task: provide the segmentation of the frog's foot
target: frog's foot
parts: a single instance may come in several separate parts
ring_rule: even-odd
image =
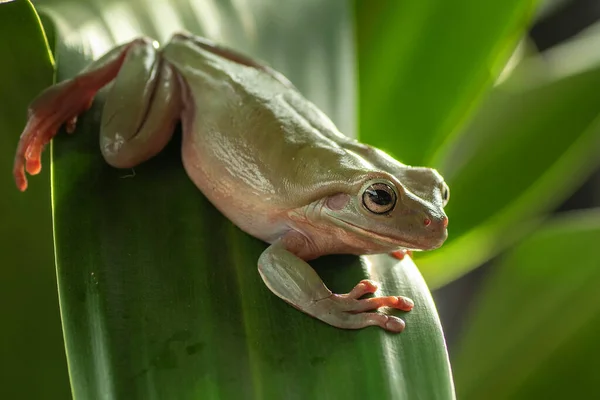
[[[389,307],[409,312],[414,306],[413,300],[400,296],[394,296],[376,297],[359,299],[366,294],[374,293],[378,288],[375,282],[368,280],[362,280],[348,294],[332,294],[326,298],[316,301],[304,311],[336,327],[348,329],[358,329],[370,326],[379,326],[389,331],[396,332],[403,332],[405,325],[404,321],[397,317],[375,312],[366,311],[376,310],[382,307]]]
[[[33,102],[29,110],[28,121],[20,139],[14,161],[13,173],[16,184],[20,191],[24,191],[27,187],[27,181],[25,175],[25,171],[32,175],[38,174],[41,169],[41,154],[44,148],[55,135],[62,124],[66,122],[68,133],[74,130],[77,115],[87,110],[91,105],[95,91],[91,92],[81,87],[76,80],[70,80],[51,87]]]
[[[391,256],[399,260],[403,260],[406,256],[408,256],[412,258],[412,251],[403,249],[404,250],[397,250],[390,253]]]

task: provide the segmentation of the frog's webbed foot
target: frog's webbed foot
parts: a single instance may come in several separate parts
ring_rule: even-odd
[[[358,329],[370,326],[379,326],[389,331],[400,332],[404,329],[405,324],[400,318],[375,312],[367,312],[384,307],[389,307],[409,312],[413,307],[413,302],[408,298],[397,296],[374,297],[361,299],[364,295],[374,293],[377,289],[377,285],[369,280],[361,280],[348,294],[335,294],[330,291],[310,265],[286,249],[282,242],[278,241],[265,250],[259,259],[259,271],[264,281],[272,292],[298,309],[333,326],[346,329]]]
[[[378,288],[375,282],[368,280],[362,280],[347,294],[332,294],[327,298],[315,301],[311,306],[307,307],[306,312],[317,317],[334,326],[349,329],[358,329],[369,326],[376,325],[393,332],[402,332],[405,326],[404,321],[397,317],[375,312],[366,312],[385,307],[390,307],[405,311],[411,311],[414,305],[411,299],[400,296],[389,296],[360,299],[363,295],[374,293]]]
[[[25,129],[21,135],[14,161],[13,174],[17,187],[22,191],[26,190],[27,182],[25,171],[32,175],[38,174],[41,170],[41,154],[44,148],[57,133],[62,124],[66,124],[66,129],[69,134],[74,131],[78,115],[89,109],[98,90],[114,79],[118,73],[131,46],[142,42],[147,43],[148,39],[141,38],[116,48],[92,64],[83,72],[72,79],[66,80],[48,88],[39,95],[30,105],[28,112],[28,119]]]

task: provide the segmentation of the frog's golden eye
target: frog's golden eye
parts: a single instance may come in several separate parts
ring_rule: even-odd
[[[393,209],[396,203],[397,197],[395,191],[388,185],[384,183],[376,183],[367,187],[363,193],[363,205],[371,212],[377,214],[383,214],[387,213]]]
[[[449,188],[446,183],[442,183],[441,190],[441,194],[443,202],[443,203],[444,208],[447,204],[449,200],[450,194]]]

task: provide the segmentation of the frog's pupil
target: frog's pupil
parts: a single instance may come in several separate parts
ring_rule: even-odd
[[[387,191],[381,190],[377,190],[369,189],[368,192],[370,198],[375,204],[382,205],[387,205],[391,203],[392,201],[392,196]]]

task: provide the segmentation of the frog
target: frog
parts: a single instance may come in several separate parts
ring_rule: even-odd
[[[332,293],[308,262],[328,254],[391,254],[401,258],[411,252],[437,249],[446,241],[448,220],[444,210],[449,198],[449,189],[440,173],[431,168],[405,165],[383,151],[342,134],[329,117],[310,101],[282,74],[265,63],[207,39],[180,31],[162,46],[149,37],[140,37],[112,49],[85,68],[77,75],[47,88],[30,104],[27,121],[16,151],[13,173],[17,188],[24,192],[28,186],[26,174],[35,175],[41,171],[41,152],[63,125],[68,134],[76,130],[77,117],[89,109],[98,91],[108,85],[109,90],[103,106],[99,138],[100,151],[107,163],[116,168],[133,168],[158,154],[169,142],[178,123],[182,130],[181,155],[184,169],[197,188],[222,214],[243,231],[269,244],[257,260],[259,276],[272,293],[299,310],[334,327],[346,329],[357,329],[376,326],[393,333],[403,332],[406,324],[403,319],[382,311],[390,308],[408,312],[415,306],[411,299],[401,295],[378,295],[378,282],[364,278],[347,293]]]

